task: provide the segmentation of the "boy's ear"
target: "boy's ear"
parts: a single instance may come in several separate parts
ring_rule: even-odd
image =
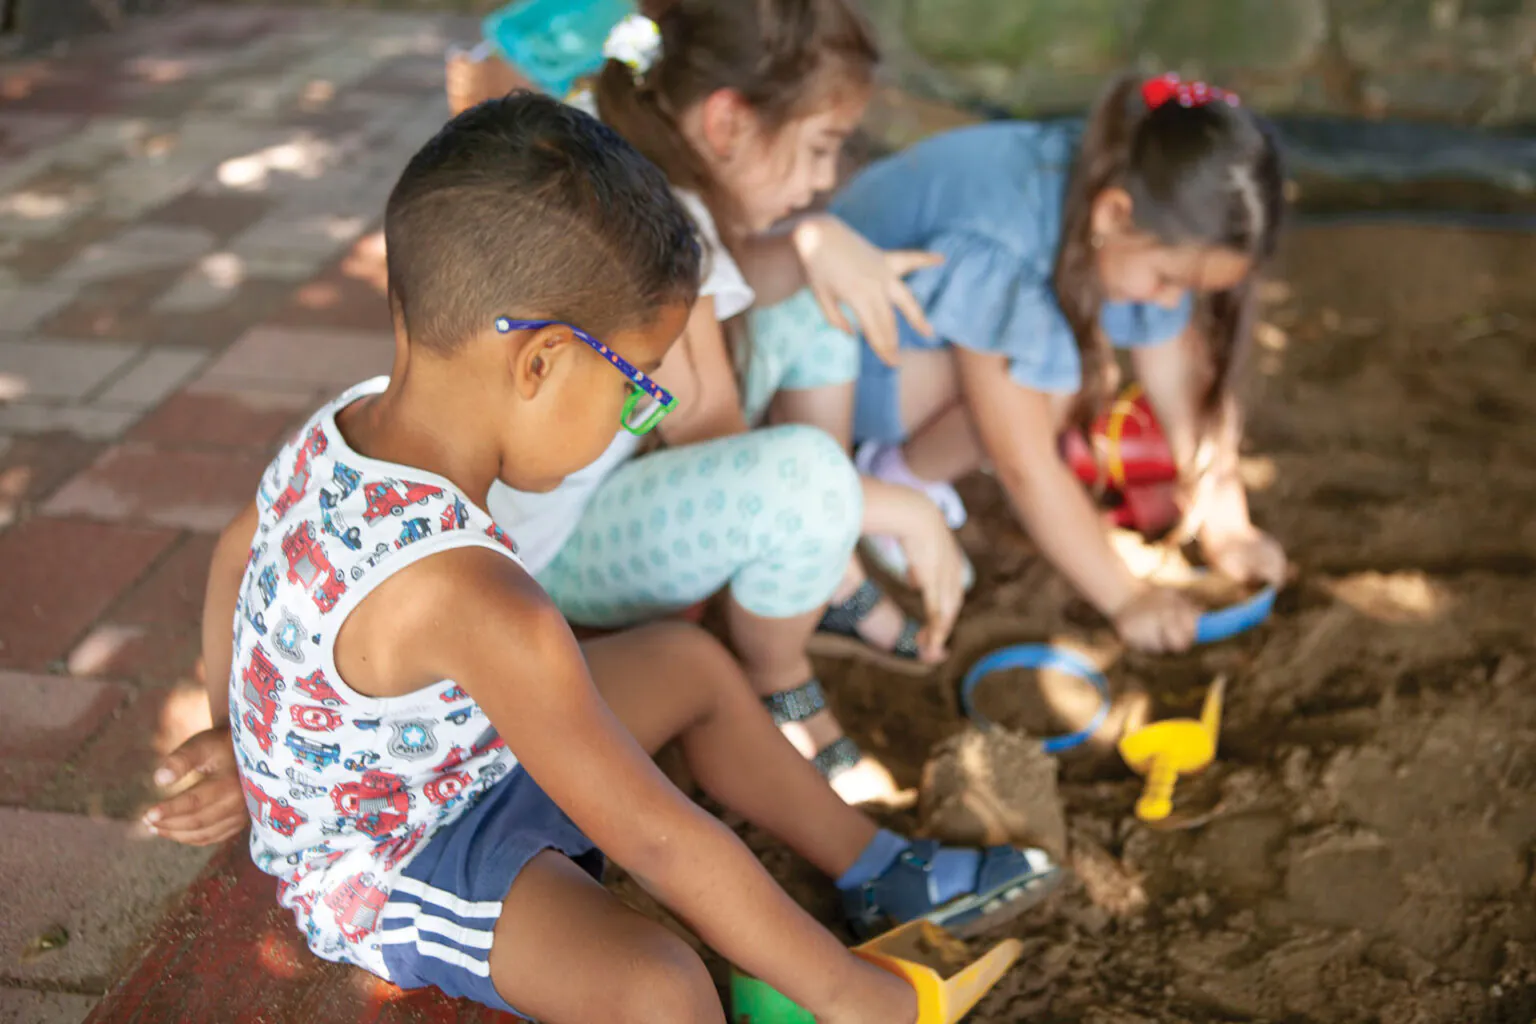
[[[1127,191],[1118,187],[1111,187],[1103,190],[1093,199],[1091,220],[1093,233],[1104,238],[1112,237],[1130,232],[1133,228],[1133,200]]]
[[[508,337],[509,347],[507,358],[514,386],[522,398],[531,399],[546,385],[568,357],[574,340],[569,329],[561,325],[549,325],[529,332],[522,332],[520,345],[516,336]]]

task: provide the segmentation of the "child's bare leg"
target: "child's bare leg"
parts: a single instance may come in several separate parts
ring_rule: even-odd
[[[833,879],[844,873],[873,839],[877,827],[867,816],[847,805],[804,757],[785,741],[742,676],[742,669],[727,651],[700,629],[677,623],[660,623],[583,644],[592,677],[611,708],[646,750],[653,752],[674,739],[679,740],[694,778],[714,799],[771,833]]]
[[[984,454],[971,423],[968,411],[962,403],[956,402],[914,432],[901,449],[907,466],[918,479],[947,482],[956,480],[980,468],[984,462]]]
[[[819,427],[833,437],[845,451],[851,449],[855,398],[855,382],[848,382],[807,389],[782,390],[775,395],[771,409],[771,420],[776,423],[799,423]]]
[[[548,850],[529,862],[510,887],[497,924],[489,959],[491,977],[498,993],[519,1011],[546,1024],[586,1024],[592,1020],[621,1024],[720,1024],[725,1016],[709,973],[695,952],[676,935],[621,903],[565,856]]]
[[[1058,873],[1041,852],[924,847],[903,858],[911,843],[899,835],[877,829],[873,821],[844,802],[810,764],[779,734],[728,652],[700,629],[676,623],[656,625],[589,643],[583,648],[592,676],[611,709],[645,749],[653,751],[672,739],[679,740],[695,780],[716,800],[776,837],[831,878],[843,893],[845,908],[864,930],[929,914],[952,899],[972,921],[1006,918],[1029,904]]]
[[[820,618],[821,609],[790,618],[766,618],[751,613],[730,597],[727,602],[727,622],[732,643],[751,688],[762,697],[791,690],[814,678],[814,670],[805,653],[807,643]],[[893,799],[900,792],[893,778],[879,762],[865,754],[858,762],[839,772],[831,784],[840,798],[851,803]],[[809,759],[830,747],[845,734],[830,710],[824,710],[801,722],[787,722],[779,728],[802,757]]]
[[[902,422],[910,426],[908,437],[902,448],[907,467],[920,479],[947,482],[955,480],[980,467],[984,456],[965,407],[953,356],[947,349],[903,351],[901,358],[899,405]]]

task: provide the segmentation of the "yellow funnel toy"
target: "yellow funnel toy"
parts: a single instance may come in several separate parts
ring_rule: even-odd
[[[918,1024],[954,1024],[968,1013],[1022,955],[1023,943],[1016,939],[1003,940],[978,959],[970,962],[966,944],[943,929],[925,921],[917,921],[901,926],[853,950],[856,955],[907,980],[916,989],[918,1000]]]
[[[956,1024],[997,983],[1022,954],[1023,944],[1017,939],[1004,940],[976,961],[970,961],[967,945],[943,929],[922,920],[905,924],[852,950],[859,957],[908,981],[918,996],[918,1024]],[[814,1024],[810,1014],[764,983],[733,969],[731,1020],[736,1024]]]
[[[1147,777],[1143,792],[1136,805],[1136,814],[1141,820],[1151,822],[1166,819],[1172,810],[1172,795],[1179,776],[1199,772],[1210,764],[1216,754],[1225,682],[1225,678],[1218,678],[1207,693],[1200,720],[1174,719],[1153,723],[1126,735],[1119,741],[1119,751],[1131,769]]]

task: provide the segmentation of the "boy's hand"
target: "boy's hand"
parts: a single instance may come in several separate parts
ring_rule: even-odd
[[[938,507],[921,492],[909,490],[913,498],[910,516],[912,527],[901,534],[900,539],[909,564],[908,582],[921,592],[924,606],[925,626],[919,636],[919,643],[925,657],[941,658],[945,655],[945,647],[964,600],[964,553]]]
[[[1116,629],[1126,643],[1136,649],[1153,653],[1182,652],[1194,643],[1200,611],[1193,602],[1177,591],[1161,587],[1148,587],[1139,592],[1112,617]]]
[[[820,215],[805,219],[794,228],[793,240],[810,289],[830,324],[849,333],[861,333],[873,351],[887,364],[895,365],[898,347],[898,334],[894,309],[899,309],[911,325],[926,338],[934,333],[921,307],[902,279],[913,271],[943,263],[942,255],[918,251],[884,251],[873,245],[839,219],[830,215]],[[858,322],[850,325],[840,306],[847,304]]]
[[[918,1012],[917,994],[909,983],[893,974],[850,955],[856,962],[852,981],[836,1005],[815,1016],[819,1024],[915,1024]]]
[[[216,844],[239,833],[249,822],[227,722],[194,735],[168,756],[154,775],[154,782],[162,789],[169,789],[194,773],[201,778],[190,788],[150,809],[144,816],[145,824],[158,835],[187,845],[202,846]]]

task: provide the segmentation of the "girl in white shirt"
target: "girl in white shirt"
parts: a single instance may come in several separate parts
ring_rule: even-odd
[[[781,231],[772,230],[833,186],[841,144],[860,120],[870,94],[877,53],[869,28],[847,0],[667,0],[646,4],[611,33],[591,100],[597,114],[663,170],[696,221],[705,251],[705,282],[682,338],[656,376],[679,403],[658,430],[668,448],[637,457],[637,441],[621,433],[603,459],[547,496],[493,490],[491,511],[520,544],[530,568],[569,618],[583,625],[617,628],[683,608],[726,587],[729,637],[749,676],[789,738],[818,765],[847,800],[879,799],[896,789],[887,772],[846,738],[828,709],[806,652],[855,653],[900,671],[921,675],[946,656],[945,643],[962,599],[965,562],[941,512],[920,491],[859,476],[848,458],[861,341],[848,329],[858,325],[876,351],[895,358],[897,308],[919,327],[926,321],[900,278],[934,261],[923,253],[878,251],[834,217],[814,214]],[[923,594],[926,622],[909,619],[868,580],[852,553],[859,534],[899,536],[910,561],[909,579]]]

